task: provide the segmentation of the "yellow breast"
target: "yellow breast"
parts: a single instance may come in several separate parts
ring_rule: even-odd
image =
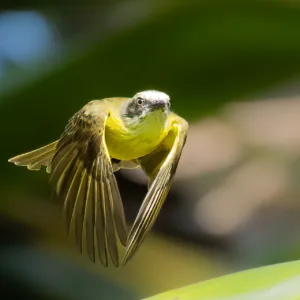
[[[126,128],[118,116],[112,114],[107,120],[105,135],[106,142],[110,156],[120,160],[132,160],[147,155],[156,149],[156,148],[166,136],[168,132],[168,126],[165,115],[162,119],[159,113],[151,116],[144,121],[136,128],[134,130]]]

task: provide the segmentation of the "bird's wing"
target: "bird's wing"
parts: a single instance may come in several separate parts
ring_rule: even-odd
[[[188,123],[183,119],[172,113],[169,117],[171,124],[171,128],[167,136],[157,149],[150,154],[140,159],[141,166],[150,178],[150,187],[131,229],[129,235],[125,255],[123,260],[123,264],[126,264],[127,262],[138,249],[145,237],[147,233],[151,228],[166,198],[170,188],[173,175],[175,174],[178,163],[186,140],[188,128]]]
[[[80,110],[68,123],[63,134],[57,144],[56,151],[51,163],[51,179],[55,184],[56,196],[64,200],[64,210],[68,228],[74,230],[75,238],[80,251],[85,247],[88,254],[92,261],[95,261],[95,248],[98,248],[98,254],[100,259],[104,266],[108,266],[108,253],[115,266],[119,266],[118,239],[125,247],[127,238],[127,234],[125,216],[123,206],[105,140],[105,129],[106,121],[109,116],[109,109],[104,101],[92,101]]]

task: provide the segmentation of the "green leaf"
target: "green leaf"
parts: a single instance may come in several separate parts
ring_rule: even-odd
[[[235,273],[217,278],[170,291],[145,299],[146,300],[199,300],[203,299],[226,300],[248,300],[252,299],[259,300],[271,300],[276,299],[293,300],[300,299],[300,261],[294,261],[292,262],[277,264],[265,267],[257,268]]]

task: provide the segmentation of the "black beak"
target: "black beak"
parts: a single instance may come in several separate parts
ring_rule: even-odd
[[[156,109],[162,108],[166,108],[167,106],[166,102],[161,100],[156,100],[153,104],[153,108]]]

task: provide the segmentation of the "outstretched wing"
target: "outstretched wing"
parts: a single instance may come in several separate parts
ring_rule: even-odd
[[[126,264],[142,243],[147,233],[151,228],[166,198],[170,188],[172,179],[175,172],[186,140],[188,128],[188,123],[183,119],[172,113],[169,117],[171,128],[167,136],[157,149],[152,153],[140,159],[139,160],[141,166],[150,178],[150,187],[136,218],[129,234],[125,255],[123,260],[123,264]]]
[[[64,209],[68,230],[74,230],[75,237],[80,253],[84,245],[91,260],[95,262],[95,248],[98,248],[98,254],[100,259],[104,266],[108,266],[108,253],[115,266],[119,266],[118,239],[125,247],[127,238],[126,224],[123,206],[116,181],[107,147],[105,141],[105,129],[106,121],[109,116],[109,109],[104,101],[92,101],[85,106],[71,119],[67,125],[63,134],[57,144],[56,151],[51,163],[51,181],[55,183],[55,189],[57,197],[64,200]]]

